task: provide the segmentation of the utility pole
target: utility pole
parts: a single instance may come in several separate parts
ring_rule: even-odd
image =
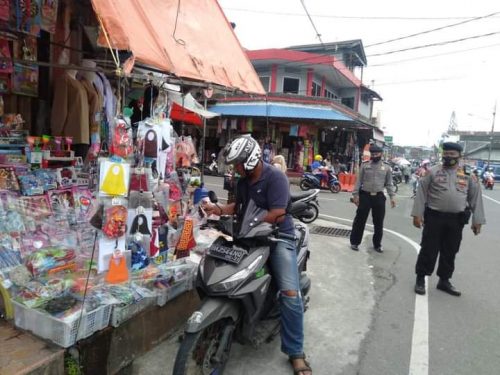
[[[490,140],[488,156],[488,167],[490,166],[491,158],[492,147],[493,143],[493,139],[495,123],[496,112],[497,102],[495,102],[492,119],[492,125],[490,135]]]

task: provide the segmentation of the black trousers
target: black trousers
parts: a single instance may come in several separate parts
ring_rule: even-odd
[[[375,195],[371,195],[368,193],[361,191],[359,195],[359,204],[354,221],[350,238],[350,243],[354,245],[359,245],[361,242],[366,223],[370,210],[372,211],[372,218],[374,227],[373,244],[374,247],[380,247],[383,235],[383,224],[385,213],[386,197],[381,191]]]
[[[426,209],[424,216],[424,226],[421,243],[421,247],[416,264],[416,274],[420,276],[431,275],[434,270],[438,255],[439,253],[439,262],[437,271],[437,275],[443,279],[447,279],[451,278],[455,267],[455,257],[458,252],[462,238],[463,225],[459,214],[451,214],[441,213],[437,211]]]

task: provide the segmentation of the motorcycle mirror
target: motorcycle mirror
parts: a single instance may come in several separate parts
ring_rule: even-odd
[[[213,191],[209,191],[208,196],[210,200],[212,203],[216,203],[218,202],[218,198],[215,192]]]

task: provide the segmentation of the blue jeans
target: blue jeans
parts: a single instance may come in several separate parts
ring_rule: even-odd
[[[279,241],[271,251],[270,257],[272,274],[280,292],[279,296],[281,312],[281,348],[282,352],[290,356],[291,355],[303,354],[304,327],[304,310],[302,298],[300,291],[299,275],[297,265],[297,255],[294,243],[290,241],[283,240],[284,242]],[[284,291],[293,291],[297,294],[292,297],[287,295]]]

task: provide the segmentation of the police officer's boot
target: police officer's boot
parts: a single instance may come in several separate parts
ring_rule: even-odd
[[[437,289],[441,290],[449,294],[457,297],[461,295],[461,292],[454,287],[449,280],[450,279],[446,279],[440,278],[440,279],[437,285]]]
[[[414,287],[415,293],[422,295],[425,295],[426,291],[425,286],[425,276],[423,276],[417,275],[416,280],[415,289]]]

